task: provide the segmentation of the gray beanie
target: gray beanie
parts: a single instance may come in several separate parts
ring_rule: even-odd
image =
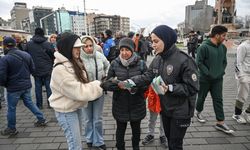
[[[126,38],[122,38],[119,43],[119,49],[123,48],[121,47],[126,47],[127,48],[133,52],[134,52],[135,45],[132,39],[125,37]]]

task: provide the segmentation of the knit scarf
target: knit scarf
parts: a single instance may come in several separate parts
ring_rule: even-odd
[[[123,66],[127,67],[136,59],[136,55],[134,52],[131,57],[128,59],[127,60],[122,58],[120,54],[119,57]]]

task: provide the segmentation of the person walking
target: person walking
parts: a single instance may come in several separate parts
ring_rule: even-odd
[[[250,123],[250,105],[248,106],[246,110],[243,111],[243,107],[244,105],[247,101],[249,93],[250,75],[250,40],[246,40],[238,46],[237,50],[236,69],[235,68],[236,73],[235,76],[237,80],[237,93],[235,105],[235,112],[232,117],[234,119],[239,123]]]
[[[141,60],[139,56],[134,52],[135,45],[132,39],[128,38],[122,38],[119,43],[120,55],[112,62],[108,72],[107,80],[101,85],[104,89],[109,91],[113,91],[112,113],[116,121],[117,128],[116,129],[116,146],[118,150],[125,150],[125,143],[124,139],[127,125],[129,121],[132,129],[132,144],[133,150],[140,150],[139,146],[141,131],[140,127],[141,123],[141,120],[145,117],[146,113],[146,104],[144,98],[144,92],[148,87],[139,88],[133,87],[135,88],[121,89],[119,86],[119,82],[130,78],[136,75],[139,75],[145,72],[147,69],[145,62]]]
[[[102,88],[100,86],[100,81],[96,80],[91,82],[89,81],[85,67],[80,58],[80,50],[83,45],[80,39],[77,35],[69,33],[63,33],[57,42],[57,46],[58,50],[55,54],[55,63],[51,78],[51,84],[52,94],[49,98],[50,103],[51,107],[55,110],[55,115],[61,128],[63,129],[65,137],[66,137],[69,150],[82,150],[82,133],[83,113],[82,108],[86,106],[88,101],[92,101],[102,96],[103,92]]]
[[[136,87],[141,87],[152,83],[156,84],[155,81],[157,79],[162,79],[161,84],[158,84],[157,88],[162,89],[158,93],[160,98],[161,112],[162,119],[165,135],[167,139],[169,150],[183,150],[183,140],[187,129],[190,125],[191,121],[191,117],[193,117],[196,97],[198,90],[197,67],[193,59],[189,55],[182,51],[177,48],[175,44],[177,40],[177,35],[175,31],[171,28],[166,25],[158,25],[151,33],[152,45],[155,51],[156,55],[149,67],[148,71],[141,75],[136,76],[132,77],[129,81],[135,84]],[[124,80],[123,82],[122,82],[125,87]]]
[[[104,150],[106,149],[106,146],[104,142],[103,133],[103,118],[102,120],[103,115],[104,95],[102,95],[102,96],[93,101],[89,102],[87,107],[83,108],[85,133],[86,142],[88,147],[97,147]],[[86,36],[82,37],[82,43],[85,44],[82,51],[80,56],[83,61],[84,65],[85,65],[88,76],[89,81],[99,80],[100,81],[107,76],[109,66],[110,66],[109,62],[103,54],[98,51],[97,51],[95,42],[91,36]]]
[[[223,88],[223,77],[225,73],[225,69],[227,65],[227,56],[226,58],[227,49],[223,43],[226,37],[227,31],[228,31],[226,27],[219,25],[212,28],[210,38],[203,42],[201,46],[198,48],[197,53],[196,62],[198,66],[199,70],[199,81],[200,89],[198,93],[198,96],[196,104],[196,112],[197,110],[196,116],[199,122],[204,123],[207,121],[202,114],[204,107],[204,103],[207,95],[209,91],[210,91],[213,102],[213,105],[216,117],[217,122],[215,128],[226,133],[233,133],[233,131],[228,127],[224,121],[225,120],[223,108],[223,94],[222,96]]]
[[[28,42],[26,46],[26,50],[31,56],[34,62],[35,66],[35,70],[33,74],[32,74],[34,78],[35,82],[35,86],[36,104],[38,108],[43,109],[43,100],[42,91],[42,87],[44,84],[46,89],[47,99],[48,99],[51,94],[50,84],[51,74],[53,66],[54,56],[53,54],[55,50],[54,49],[52,44],[48,42],[46,36],[45,38],[43,29],[39,28],[39,27],[35,29],[35,35],[32,37],[31,41]],[[47,100],[48,107],[49,109],[50,107],[49,102]]]
[[[27,53],[17,49],[16,46],[16,40],[11,37],[7,37],[3,40],[4,50],[6,55],[0,59],[0,86],[4,86],[7,90],[7,128],[0,133],[3,135],[15,135],[19,132],[16,129],[16,108],[19,100],[22,99],[25,106],[35,115],[38,120],[34,125],[37,126],[46,126],[47,123],[42,112],[33,104],[31,96],[31,87],[32,87],[30,75],[34,72],[34,64],[31,56]]]

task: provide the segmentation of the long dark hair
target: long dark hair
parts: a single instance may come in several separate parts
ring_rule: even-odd
[[[82,60],[80,58],[77,60],[73,58],[72,53],[73,47],[76,40],[81,37],[71,33],[65,32],[58,36],[57,41],[58,41],[57,44],[58,52],[60,53],[67,58],[72,63],[74,71],[78,80],[83,83],[87,83],[89,82],[86,69],[84,65]],[[86,77],[84,73],[82,72],[85,71],[86,75]]]

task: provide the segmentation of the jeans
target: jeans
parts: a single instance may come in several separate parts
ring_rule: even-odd
[[[60,112],[55,112],[55,114],[59,124],[63,130],[67,140],[68,148],[70,150],[82,150],[82,142],[81,138],[82,132],[82,109],[77,109],[76,111],[72,112],[68,112],[64,113]]]
[[[45,85],[47,97],[47,102],[49,107],[49,103],[48,99],[50,96],[52,92],[51,91],[50,84],[51,76],[49,75],[45,76],[34,76],[35,84],[35,88],[36,100],[36,104],[40,109],[43,105],[43,101],[42,90],[42,86]]]
[[[16,107],[19,100],[22,99],[25,106],[36,116],[39,121],[41,120],[45,120],[43,115],[41,111],[33,104],[31,97],[31,89],[25,89],[27,90],[23,90],[15,92],[7,92],[7,104],[8,108],[7,112],[8,128],[15,129],[16,127]]]
[[[101,96],[101,97],[94,101],[92,101],[88,102],[88,106],[85,108],[83,108],[84,123],[85,129],[85,134],[86,142],[88,143],[92,143],[93,146],[100,146],[104,144],[103,131],[103,117],[102,119],[104,100],[104,96]]]
[[[127,122],[121,122],[117,120],[116,121],[117,125],[116,134],[116,146],[118,150],[125,150],[125,143],[124,139],[127,126]],[[140,128],[141,120],[138,121],[132,122],[130,122],[130,123],[132,131],[132,144],[133,150],[139,150],[139,146],[141,130]]]
[[[160,133],[160,137],[165,136],[164,130],[163,127],[162,118],[160,114],[153,112],[149,110],[150,116],[148,126],[149,128],[148,135],[150,135],[154,136],[155,132],[155,126],[157,121],[157,117],[159,114],[160,118],[160,128],[159,126]]]

